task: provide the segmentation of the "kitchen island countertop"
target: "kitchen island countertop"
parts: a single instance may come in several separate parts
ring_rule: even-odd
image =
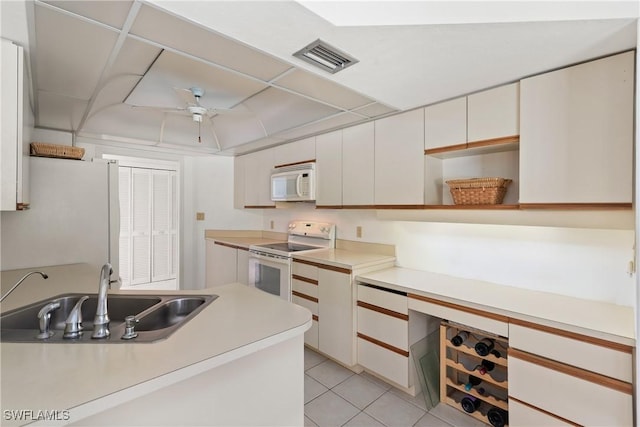
[[[135,291],[142,294],[214,294],[220,296],[201,312],[166,339],[153,343],[67,343],[63,344],[31,343],[3,343],[1,347],[1,363],[2,410],[70,410],[71,420],[77,420],[191,377],[283,341],[304,333],[311,326],[311,313],[306,309],[241,284],[229,284],[212,289],[167,292]],[[31,277],[23,282],[2,304],[2,312],[42,299],[65,293],[76,292],[97,293],[99,270],[86,264],[69,265],[37,268],[50,275],[48,280]],[[3,293],[25,273],[35,269],[2,271]],[[110,291],[110,293],[126,293],[131,291]],[[12,425],[11,421],[4,420],[3,425]]]

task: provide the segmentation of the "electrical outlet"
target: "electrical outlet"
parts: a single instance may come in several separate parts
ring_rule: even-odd
[[[356,229],[356,236],[357,238],[361,238],[362,236],[362,228],[361,226],[357,226]]]
[[[199,221],[203,221],[205,218],[205,213],[203,212],[197,212],[196,215],[196,220]]]
[[[270,229],[273,230],[274,228],[274,222],[272,219],[270,222]]]

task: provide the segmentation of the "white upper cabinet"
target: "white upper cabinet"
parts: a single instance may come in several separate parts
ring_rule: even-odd
[[[519,83],[513,83],[470,95],[467,98],[467,143],[492,139],[517,136],[519,132]]]
[[[342,142],[342,204],[345,206],[374,206],[374,165],[375,161],[374,146],[374,122],[369,122],[363,124],[343,129]]]
[[[315,160],[316,156],[315,137],[312,137],[281,145],[273,148],[273,166],[277,167]]]
[[[431,149],[440,147],[453,146],[467,143],[467,97],[459,98],[425,107],[424,111],[425,129],[425,140],[424,149]]]
[[[375,172],[374,177],[375,205],[424,205],[424,109],[418,109],[375,121]]]
[[[620,54],[533,77],[521,81],[520,182],[520,203],[632,203],[633,165],[634,62],[634,51]]]
[[[24,65],[24,53],[23,48],[8,40],[1,39],[1,70],[0,75],[1,99],[0,108],[1,112],[0,129],[0,170],[1,177],[0,210],[7,211],[12,211],[24,209],[29,206],[29,187],[28,183],[29,173],[29,162],[31,131],[33,127],[33,116],[28,99],[29,89],[29,82]]]
[[[271,207],[276,205],[271,199],[271,175],[273,168],[273,149],[268,149],[244,155],[244,207],[254,208]]]
[[[234,209],[240,209],[244,208],[245,204],[245,161],[247,156],[235,156],[234,159]]]
[[[317,176],[316,183],[316,206],[320,207],[325,206],[342,206],[342,187],[343,183],[342,164],[342,130],[320,135],[316,137],[316,170]]]

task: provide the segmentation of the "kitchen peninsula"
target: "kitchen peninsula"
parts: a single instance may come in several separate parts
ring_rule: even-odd
[[[167,339],[153,343],[29,344],[3,343],[1,349],[2,425],[50,425],[258,425],[302,425],[303,418],[303,334],[311,326],[311,314],[308,310],[243,285],[231,284],[210,289],[172,293],[210,293],[220,296]],[[84,264],[39,268],[50,276],[45,282],[34,278],[25,281],[1,306],[4,312],[38,300],[69,292],[96,293],[99,274],[97,268]],[[2,271],[3,294],[13,284],[29,270]],[[46,411],[57,412],[57,419],[36,419]]]

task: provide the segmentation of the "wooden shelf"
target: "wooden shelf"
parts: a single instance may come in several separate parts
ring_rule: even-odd
[[[422,209],[429,210],[493,210],[519,210],[520,206],[516,204],[501,204],[497,205],[424,205]]]
[[[492,153],[510,151],[515,151],[519,149],[519,135],[514,135],[505,137],[471,142],[467,143],[429,149],[424,150],[424,154],[438,158],[443,159]]]
[[[484,332],[468,326],[443,320],[440,327],[440,400],[464,413],[489,425],[486,415],[492,406],[508,412],[508,388],[507,359],[508,339],[494,334]],[[484,356],[478,355],[470,345],[483,338],[488,338],[493,340],[502,357],[497,357],[491,354]],[[461,408],[460,401],[466,395],[471,396],[483,402],[475,412],[467,413]],[[482,375],[474,368],[473,370],[467,369],[464,365],[471,366],[468,362],[479,363],[483,360],[494,362],[496,366],[493,370]],[[456,334],[461,331],[467,331],[471,334],[463,344],[457,347],[450,343],[451,334]],[[482,381],[480,385],[467,390],[460,380],[468,375],[474,376]],[[485,388],[482,395],[478,391],[480,387]],[[503,382],[497,380],[504,378]]]

